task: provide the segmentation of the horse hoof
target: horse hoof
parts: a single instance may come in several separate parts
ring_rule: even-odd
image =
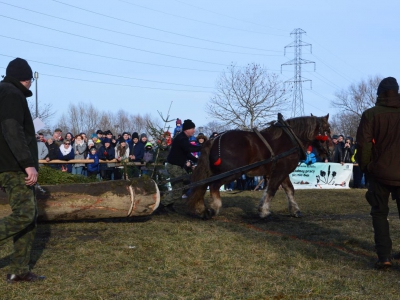
[[[290,215],[295,218],[301,218],[302,217],[302,213],[299,211],[295,212],[294,214]]]
[[[272,220],[272,214],[270,213],[266,215],[261,215],[260,213],[260,218],[263,220],[269,221]]]
[[[215,210],[213,209],[207,209],[204,211],[203,218],[205,220],[211,219],[215,214],[216,216]]]

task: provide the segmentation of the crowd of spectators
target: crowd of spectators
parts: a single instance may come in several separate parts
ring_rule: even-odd
[[[330,156],[323,160],[312,146],[308,147],[306,155],[306,159],[301,162],[309,165],[318,162],[329,162],[338,163],[342,164],[349,163],[353,164],[353,188],[363,188],[367,183],[364,175],[358,165],[357,148],[357,144],[351,136],[345,137],[341,134],[339,135],[332,135],[332,143]]]
[[[103,180],[122,179],[127,169],[120,163],[128,162],[153,163],[156,157],[156,153],[159,149],[159,143],[148,140],[147,134],[134,132],[132,134],[125,132],[116,136],[109,130],[105,131],[98,130],[89,137],[84,133],[73,135],[70,131],[63,136],[62,130],[57,127],[51,137],[45,138],[41,132],[37,135],[39,155],[39,160],[46,160],[49,167],[73,174],[87,176],[94,176]],[[329,158],[322,160],[316,150],[312,146],[307,147],[306,158],[303,162],[309,165],[318,162],[353,163],[353,188],[361,188],[366,184],[362,173],[358,166],[357,153],[357,144],[352,137],[345,137],[341,135],[332,135],[332,141],[333,147]],[[243,175],[240,179],[225,185],[225,190],[250,190],[256,188],[263,188],[265,184],[257,185],[263,181],[263,177],[250,177]],[[140,167],[129,167],[130,177],[137,177],[145,174],[151,176],[151,169],[145,165]],[[167,131],[165,135],[167,148],[173,138],[182,131],[182,121],[177,118],[173,136]],[[51,164],[51,160],[61,160],[68,161],[73,159],[82,161],[88,159],[93,160],[93,164],[82,162],[70,164]],[[202,132],[195,137],[191,137],[191,143],[202,146],[208,139]],[[113,161],[114,159],[121,164],[113,162],[101,163],[99,161]],[[218,132],[213,132],[209,138],[216,136]],[[198,157],[201,152],[195,152],[194,156]],[[193,166],[188,166],[189,174]],[[165,152],[166,148],[161,149]]]

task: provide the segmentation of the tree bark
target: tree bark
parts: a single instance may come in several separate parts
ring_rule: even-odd
[[[93,183],[44,186],[36,189],[36,196],[38,207],[39,215],[38,219],[44,221],[73,220],[110,218],[123,217],[146,216],[151,214],[158,206],[160,202],[160,194],[157,186],[155,182],[146,176],[127,181],[123,180],[106,181]],[[4,217],[12,213],[8,202],[6,193],[0,192],[0,218]]]

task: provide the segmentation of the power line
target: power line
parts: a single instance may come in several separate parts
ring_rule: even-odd
[[[141,5],[132,3],[128,1],[124,0],[117,0],[119,1],[130,5],[157,12],[162,14],[171,16],[184,19],[187,20],[196,22],[213,26],[224,28],[241,31],[252,33],[267,35],[272,35],[272,34],[261,32],[243,29],[241,28],[232,27],[213,23],[203,21],[186,17],[166,12],[151,8]],[[274,51],[277,52],[281,52],[279,51]]]
[[[49,0],[51,1],[80,10],[111,19],[138,26],[158,31],[171,34],[188,38],[198,40],[204,41],[212,43],[224,45],[241,48],[256,50],[265,51],[270,51],[268,50],[258,48],[242,46],[214,41],[195,37],[164,30],[145,25],[140,24],[126,20],[114,17],[104,14],[96,12],[76,6],[62,2],[63,1],[53,0]]]
[[[6,3],[0,0],[0,3],[6,5],[17,8],[23,10],[53,18],[72,23],[76,24],[105,31],[133,37],[163,43],[180,46],[198,49],[212,51],[228,53],[247,55],[266,56],[277,56],[275,55],[270,55],[254,53],[246,53],[226,50],[214,49],[210,48],[200,47],[189,45],[160,40],[141,36],[129,33],[114,30],[107,28],[92,25],[64,18],[59,17],[29,9],[22,7]],[[264,51],[277,52],[281,51],[269,50],[262,50]]]
[[[344,76],[331,67],[327,64],[325,63],[319,58],[314,54],[311,54],[315,57],[322,63],[327,67],[337,74],[341,77],[345,79],[347,81],[353,82],[351,81],[354,81]]]
[[[192,4],[187,3],[182,1],[176,0],[175,1],[189,6],[194,7],[201,10],[213,13],[214,14],[226,17],[232,19],[247,23],[259,26],[265,27],[271,29],[283,31],[288,31],[285,29],[280,29],[269,26],[267,26],[257,23],[249,21],[234,17],[210,10],[199,7]],[[285,35],[274,35],[276,36],[287,36]],[[271,34],[273,35],[275,34]]]
[[[137,80],[139,81],[143,81],[157,83],[173,85],[202,88],[213,89],[213,87],[198,86],[194,85],[180,84],[167,82],[150,80],[137,78],[133,77],[123,76],[105,73],[94,71],[87,70],[76,68],[59,65],[48,63],[43,62],[30,59],[26,59],[31,62],[35,62],[38,63],[57,67],[62,68],[73,70],[90,73],[120,78]],[[8,57],[13,58],[14,56],[7,55],[3,54],[0,53],[0,56]]]
[[[81,38],[106,44],[134,50],[153,54],[169,57],[185,60],[199,62],[209,64],[224,66],[227,66],[224,64],[211,62],[193,59],[176,56],[152,51],[145,50],[133,47],[123,45],[109,42],[80,35],[67,32],[60,30],[55,29],[40,25],[25,21],[10,17],[2,15],[0,15],[0,17],[1,17],[24,23],[54,31]]]
[[[313,75],[317,77],[317,78],[325,83],[330,86],[336,89],[340,89],[340,87],[325,77],[321,74],[318,72],[316,70],[314,74],[310,74],[311,76]],[[323,79],[319,78],[322,77]]]
[[[40,75],[42,76],[46,76],[71,80],[83,82],[88,82],[93,83],[110,85],[137,88],[147,89],[158,90],[170,91],[179,92],[183,92],[204,93],[210,93],[209,91],[205,91],[187,90],[182,90],[172,89],[160,88],[148,87],[138,86],[123,84],[114,83],[97,81],[82,79],[67,77],[50,74],[46,74],[41,72]],[[0,67],[0,68],[5,69],[7,69],[4,67]]]
[[[364,73],[362,72],[353,66],[352,66],[342,59],[336,55],[328,49],[321,44],[319,43],[313,38],[309,36],[312,39],[323,48],[334,56],[338,59],[341,60],[341,61],[355,70],[356,70],[362,74]]]
[[[6,36],[0,34],[0,38],[1,37],[18,41],[22,42],[51,48],[70,52],[82,54],[97,57],[115,60],[133,63],[149,65],[160,67],[171,68],[185,70],[204,72],[218,73],[222,72],[220,71],[208,70],[200,69],[187,68],[174,66],[149,63],[132,60],[107,56],[91,53],[75,50],[60,47],[39,43],[25,40],[12,37]]]

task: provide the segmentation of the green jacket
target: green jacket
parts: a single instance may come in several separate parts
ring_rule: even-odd
[[[361,170],[373,176],[378,181],[384,184],[396,186],[400,186],[400,96],[395,97],[378,98],[375,106],[364,111],[357,131],[358,157]]]
[[[38,170],[38,150],[34,127],[31,115],[26,98],[32,96],[32,92],[26,88],[17,80],[7,75],[0,84],[0,172],[24,171],[28,167],[34,167]]]

